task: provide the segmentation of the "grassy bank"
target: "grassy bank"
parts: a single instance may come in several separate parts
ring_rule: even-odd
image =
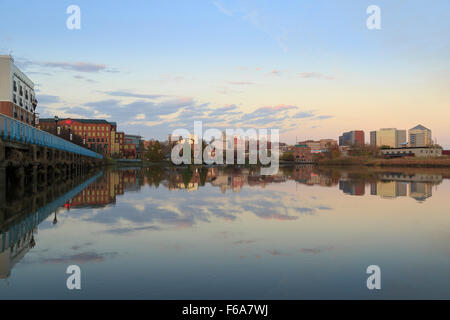
[[[377,158],[359,157],[341,157],[343,158],[329,159],[323,159],[318,162],[318,165],[327,166],[358,166],[383,167],[409,167],[432,168],[450,168],[450,157],[426,158],[408,158],[386,159]]]

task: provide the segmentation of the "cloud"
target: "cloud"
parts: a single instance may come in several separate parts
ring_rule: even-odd
[[[323,120],[333,118],[333,116],[329,115],[320,115],[322,116],[318,116],[314,119],[320,120]]]
[[[286,116],[285,112],[289,110],[295,109],[299,108],[297,106],[289,105],[278,105],[274,106],[266,106],[258,108],[254,111],[250,113],[244,114],[241,118],[241,120],[247,121],[252,120],[257,120],[255,119],[263,120],[264,123],[268,120],[276,120],[273,118],[267,119],[267,117],[273,117],[277,116],[284,115]],[[261,118],[266,118],[264,119]]]
[[[222,13],[229,16],[232,16],[232,11],[229,10],[224,7],[223,4],[219,1],[212,1],[213,5],[216,6],[217,9]]]
[[[312,120],[323,120],[333,117],[329,115],[317,115],[315,110],[301,110],[298,106],[286,104],[271,105],[259,107],[250,112],[243,112],[238,105],[232,104],[217,107],[208,102],[199,102],[190,97],[173,97],[169,95],[160,94],[137,93],[120,90],[103,92],[112,98],[86,102],[80,105],[56,108],[51,105],[46,108],[41,106],[41,115],[50,116],[57,114],[64,117],[104,119],[110,121],[117,121],[122,131],[131,131],[164,140],[172,130],[171,128],[181,128],[192,129],[194,121],[202,121],[205,128],[216,128],[220,129],[231,128],[280,128],[282,133],[299,127],[299,121],[303,119]],[[43,105],[57,102],[54,98],[49,97],[43,100]]]
[[[18,58],[15,63],[22,69],[28,72],[44,72],[41,70],[29,70],[30,68],[35,67],[42,68],[46,70],[51,69],[57,69],[88,73],[98,73],[102,71],[107,72],[118,72],[118,71],[108,67],[104,64],[88,62],[81,61],[75,62],[44,61],[33,61],[31,60]]]
[[[39,63],[41,66],[55,68],[60,68],[60,69],[76,71],[81,72],[96,73],[100,71],[106,71],[106,65],[87,62],[42,62],[44,63]]]
[[[251,85],[255,84],[253,82],[243,81],[228,81],[228,84],[237,85]]]
[[[275,69],[271,71],[270,74],[273,75],[280,75],[282,71],[281,70],[277,70]]]
[[[293,115],[292,118],[310,118],[315,116],[315,114],[311,112],[306,112],[302,111],[300,112],[299,112]]]
[[[321,79],[334,80],[335,78],[336,77],[325,75],[320,73],[314,72],[301,72],[299,74],[301,78],[316,79]]]
[[[39,104],[51,104],[60,102],[60,97],[52,95],[39,94],[37,97]]]
[[[119,97],[129,97],[147,99],[156,99],[160,98],[165,97],[165,95],[153,94],[141,94],[123,91],[108,91],[104,93],[108,94],[107,95]]]
[[[91,79],[78,75],[74,75],[73,78],[80,80],[85,80],[86,82],[93,83],[97,83],[97,81]]]

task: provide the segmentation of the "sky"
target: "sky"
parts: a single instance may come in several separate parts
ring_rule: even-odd
[[[282,142],[293,143],[297,140],[328,138],[336,139],[346,130],[364,130],[368,141],[370,131],[386,127],[409,129],[420,123],[433,131],[433,138],[446,148],[450,148],[450,24],[450,2],[446,0],[425,1],[379,0],[305,1],[236,0],[174,1],[115,0],[79,1],[13,1],[1,0],[0,5],[0,54],[12,54],[16,63],[36,84],[39,117],[99,118],[117,122],[119,130],[132,134],[141,134],[147,139],[167,139],[167,135],[177,128],[192,129],[195,120],[203,122],[205,128],[280,128]],[[65,22],[71,15],[65,12],[70,5],[79,5],[81,12],[81,30],[69,30]],[[369,30],[365,24],[369,16],[366,11],[369,4],[380,7],[381,29]]]

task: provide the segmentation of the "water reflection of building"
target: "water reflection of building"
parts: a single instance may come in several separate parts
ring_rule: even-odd
[[[75,197],[71,200],[71,207],[79,207],[88,206],[92,207],[97,206],[104,206],[116,202],[116,195],[123,195],[125,191],[135,191],[140,189],[137,177],[137,170],[116,170],[107,172],[99,179],[90,185]]]
[[[379,181],[379,182],[371,184],[371,194],[374,195],[378,195],[382,197],[383,198],[394,198],[396,197],[407,196],[407,184],[406,182],[394,181]]]
[[[381,181],[371,183],[370,187],[371,189],[371,195],[378,195],[384,198],[393,198],[403,196],[408,196],[408,185],[409,187],[409,197],[416,199],[418,201],[423,201],[432,196],[432,188],[433,186],[441,183],[443,179],[442,175],[425,173],[423,174],[413,174],[391,173],[385,173],[380,176]]]
[[[428,198],[432,196],[432,184],[428,183],[418,182],[411,182],[410,185],[410,196],[418,201],[424,201]]]
[[[175,190],[184,189],[188,191],[194,191],[198,190],[199,186],[203,185],[207,182],[212,182],[217,178],[218,168],[214,167],[210,168],[202,167],[204,168],[186,168],[178,170],[173,170],[168,173],[166,185],[169,190]]]
[[[377,195],[383,198],[390,199],[398,197],[407,197],[409,188],[409,196],[419,201],[423,201],[432,196],[432,186],[441,183],[443,179],[443,175],[426,173],[420,174],[414,173],[410,174],[392,172],[388,173],[377,174],[376,176],[371,178],[369,182],[371,195]],[[365,185],[366,183],[362,176],[360,179],[351,179],[347,173],[344,173],[339,182],[339,189],[343,191],[344,193],[352,195],[364,195]]]
[[[30,224],[31,221],[27,221],[20,225],[16,225],[13,227],[3,231],[0,240],[0,279],[8,278],[13,267],[17,262],[21,260],[30,249],[34,247],[35,244],[34,235],[37,232],[36,225],[32,223]]]
[[[292,169],[288,174],[287,178],[292,179],[299,183],[308,185],[312,185],[331,186],[338,184],[339,179],[334,178],[330,175],[322,173],[318,173],[314,172],[314,165],[305,165],[303,166],[297,166]]]
[[[365,182],[363,181],[342,180],[341,180],[339,182],[339,189],[343,191],[346,194],[358,196],[361,196],[365,194]]]
[[[306,185],[333,186],[338,184],[340,190],[349,195],[360,196],[365,195],[365,185],[369,183],[371,195],[378,195],[384,198],[391,198],[409,196],[422,201],[431,196],[432,192],[431,186],[442,181],[442,175],[432,174],[409,174],[391,173],[375,174],[371,176],[350,172],[341,172],[321,170],[312,165],[299,165],[292,167],[281,167],[277,175],[263,176],[258,168],[236,167],[231,168],[223,167],[181,167],[171,168],[155,167],[142,169],[138,168],[122,169],[106,173],[101,180],[93,184],[79,195],[73,199],[72,206],[100,206],[116,202],[116,195],[140,190],[143,185],[163,185],[169,190],[178,190],[197,191],[206,184],[219,188],[222,193],[231,192],[239,192],[246,186],[254,187],[258,186],[264,188],[269,184],[280,183],[293,180],[297,183]]]

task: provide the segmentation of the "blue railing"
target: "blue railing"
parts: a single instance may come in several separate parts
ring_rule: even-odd
[[[12,141],[38,145],[74,153],[93,158],[102,159],[103,156],[90,150],[79,146],[61,138],[51,134],[4,115],[0,115],[0,137],[5,140],[8,139]]]

